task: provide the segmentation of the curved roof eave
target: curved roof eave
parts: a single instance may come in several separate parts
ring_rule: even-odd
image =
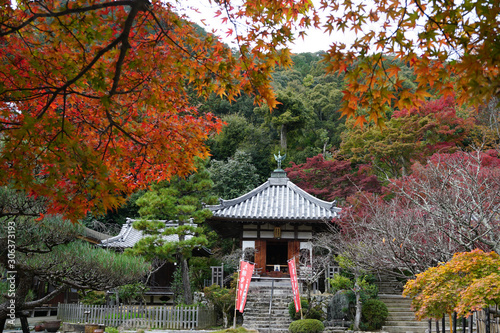
[[[212,219],[224,219],[261,221],[264,220],[303,221],[314,221],[329,220],[337,217],[341,209],[335,206],[336,201],[328,202],[317,198],[306,192],[286,178],[270,178],[269,180],[253,190],[237,198],[229,200],[221,200],[219,205],[206,206],[214,213]]]

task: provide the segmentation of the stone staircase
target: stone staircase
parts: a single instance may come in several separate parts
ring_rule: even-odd
[[[403,287],[404,283],[389,276],[380,276],[378,282],[376,282],[379,290],[379,299],[385,303],[389,311],[389,315],[383,328],[382,331],[393,333],[425,333],[428,328],[428,321],[417,321],[414,313],[411,308],[411,299],[402,297]]]
[[[395,294],[379,294],[379,299],[385,303],[389,311],[389,315],[384,326],[383,325],[382,331],[393,333],[425,333],[428,328],[428,321],[416,321],[414,313],[411,309],[411,299]]]
[[[287,333],[291,321],[288,311],[288,304],[293,301],[293,296],[291,285],[289,279],[284,280],[275,280],[274,285],[271,314],[269,314],[269,309],[272,285],[272,281],[268,280],[252,281],[250,285],[245,308],[243,315],[243,326],[248,329],[252,329],[257,330],[262,333],[268,332],[279,333]]]

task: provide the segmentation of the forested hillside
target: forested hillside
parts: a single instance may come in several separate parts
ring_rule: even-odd
[[[481,107],[477,110],[458,107],[453,97],[441,98],[435,94],[421,108],[409,110],[387,109],[382,127],[370,123],[360,126],[342,116],[339,111],[345,86],[342,75],[326,75],[322,53],[305,53],[292,56],[294,63],[291,68],[282,68],[275,71],[273,85],[281,104],[270,113],[267,105],[255,106],[247,96],[242,96],[233,104],[216,98],[203,105],[203,109],[212,111],[226,122],[221,134],[211,137],[208,143],[214,161],[232,161],[237,151],[245,152],[247,162],[255,167],[262,183],[276,166],[272,155],[279,152],[288,154],[283,167],[310,168],[306,160],[321,154],[326,160],[349,163],[349,172],[377,176],[382,184],[386,178],[395,178],[407,175],[413,162],[422,162],[436,152],[445,153],[460,149],[493,148],[498,141],[497,109],[493,105]],[[411,69],[404,64],[394,62],[386,66],[398,65],[400,70],[398,75],[405,88],[416,87]],[[347,172],[344,164],[342,174]],[[328,186],[323,182],[320,186]]]
[[[304,163],[306,158],[321,154],[330,154],[340,148],[342,133],[345,129],[345,120],[338,111],[342,97],[343,84],[342,76],[325,75],[324,66],[321,62],[322,57],[321,53],[305,53],[293,56],[294,65],[290,68],[280,68],[273,75],[274,81],[273,85],[280,105],[270,113],[267,105],[256,106],[247,96],[243,96],[231,105],[227,102],[213,99],[210,103],[203,105],[205,110],[210,110],[223,119],[227,123],[221,134],[208,140],[213,159],[225,160],[233,156],[237,149],[249,153],[262,181],[267,179],[271,170],[276,166],[272,156],[279,151],[288,153],[286,162]]]
[[[478,148],[485,150],[493,148],[498,144],[498,108],[492,103],[476,109],[458,108],[453,97],[441,98],[435,96],[420,108],[409,110],[386,109],[386,118],[382,127],[370,123],[360,126],[342,116],[339,111],[345,86],[342,75],[326,74],[323,53],[300,53],[292,56],[293,64],[290,68],[276,68],[273,85],[280,105],[270,112],[267,105],[256,105],[251,97],[243,94],[232,103],[213,94],[208,100],[192,97],[192,102],[203,112],[211,112],[224,121],[225,125],[220,133],[209,138],[207,143],[211,153],[208,169],[214,182],[214,195],[227,199],[236,197],[265,182],[276,165],[273,155],[279,153],[288,155],[282,167],[289,171],[289,177],[300,186],[325,200],[338,200],[342,203],[348,196],[360,189],[378,193],[387,180],[408,175],[414,162],[423,163],[435,153],[453,152],[459,149],[472,150]],[[138,214],[134,201],[140,195],[135,195],[121,208],[99,219],[120,224],[127,217]],[[391,63],[400,66],[399,76],[405,87],[415,87],[411,70],[403,63]]]

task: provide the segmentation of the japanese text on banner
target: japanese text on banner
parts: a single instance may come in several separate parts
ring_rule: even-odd
[[[251,263],[244,261],[240,261],[240,277],[238,285],[237,300],[236,304],[237,310],[243,313],[246,302],[248,290],[253,272],[254,264],[249,264]]]
[[[294,301],[296,312],[299,312],[301,308],[301,305],[299,292],[297,275],[295,261],[294,257],[293,259],[288,260],[288,263],[290,276],[293,294],[294,296]]]

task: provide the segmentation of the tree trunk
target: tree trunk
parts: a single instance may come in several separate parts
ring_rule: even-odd
[[[354,330],[359,330],[359,324],[360,326],[362,308],[361,299],[361,291],[357,281],[356,281],[354,290],[355,288],[356,306],[356,310],[354,322]]]
[[[182,281],[183,287],[184,298],[185,304],[189,305],[193,303],[193,300],[191,290],[189,275],[189,269],[187,261],[183,256],[181,260],[182,277],[183,283]]]
[[[282,124],[281,126],[280,133],[280,141],[281,149],[283,149],[286,153],[287,145],[287,136],[286,125]]]
[[[224,311],[222,311],[223,317],[223,326],[224,328],[228,328],[228,316],[226,312]]]
[[[0,316],[0,333],[4,333],[3,332],[7,318],[6,313],[4,316],[3,312]]]
[[[20,320],[23,333],[30,333],[30,331],[28,321],[26,315],[24,313],[20,316]]]

